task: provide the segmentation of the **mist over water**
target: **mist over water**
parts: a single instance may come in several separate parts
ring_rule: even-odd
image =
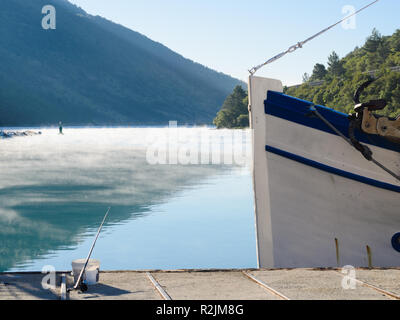
[[[85,257],[107,207],[113,207],[95,249],[93,257],[100,259],[102,270],[199,268],[227,268],[254,267],[256,263],[253,204],[251,185],[249,152],[244,152],[240,160],[226,165],[223,160],[218,164],[149,164],[148,157],[149,146],[158,146],[161,153],[170,151],[169,145],[161,143],[170,132],[170,128],[66,128],[63,135],[59,135],[57,129],[41,129],[43,135],[0,140],[0,271],[32,270],[39,271],[45,265],[54,265],[57,270],[71,270],[71,260]],[[221,131],[207,128],[179,128],[180,143],[177,151],[181,158],[194,160],[193,151],[197,149],[199,160],[206,149],[200,147],[206,135],[211,141],[210,150],[219,149]],[[241,140],[233,139],[233,153],[250,148],[249,131],[243,131]],[[233,133],[226,130],[223,134]]]

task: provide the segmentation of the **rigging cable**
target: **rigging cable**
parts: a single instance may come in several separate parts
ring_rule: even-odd
[[[395,173],[379,162],[377,160],[373,158],[373,154],[369,147],[358,142],[353,139],[349,139],[340,131],[324,117],[319,113],[315,105],[311,105],[310,107],[310,111],[321,120],[330,128],[337,134],[353,147],[354,147],[363,154],[363,155],[367,160],[372,162],[379,167],[385,171],[393,177],[399,181],[400,181],[400,176]]]
[[[379,162],[373,158],[373,154],[369,147],[360,143],[354,139],[349,139],[326,119],[320,114],[314,105],[310,106],[310,111],[341,137],[348,143],[362,153],[362,154],[367,160],[372,162],[400,182],[400,176],[395,173]],[[271,58],[265,62],[249,70],[250,76],[250,80],[253,75],[261,68],[268,64],[272,63],[281,58],[287,54],[295,51],[298,49],[303,48],[304,45],[309,42],[333,28],[339,24],[345,21],[371,6],[380,1],[381,0],[376,0],[356,11],[352,14],[344,18],[303,41],[299,42],[291,47],[287,50]]]
[[[308,42],[314,39],[328,31],[336,26],[341,23],[356,15],[362,11],[373,5],[379,1],[381,0],[376,0],[358,10],[352,14],[348,16],[334,24],[326,28],[314,35],[307,39],[292,46],[287,50],[275,56],[263,63],[250,69],[249,72],[251,76],[255,74],[258,70],[266,65],[276,61],[286,55],[286,54],[291,53],[301,48]]]

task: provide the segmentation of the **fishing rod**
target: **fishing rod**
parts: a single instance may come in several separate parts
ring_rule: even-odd
[[[334,24],[326,28],[314,35],[303,41],[299,42],[296,44],[292,46],[287,50],[275,56],[263,63],[257,66],[256,66],[249,70],[250,76],[252,76],[260,69],[266,65],[276,61],[284,56],[289,53],[291,53],[301,48],[308,42],[314,39],[328,31],[343,22],[358,14],[359,13],[364,10],[371,6],[380,1],[381,0],[376,0],[358,10],[357,11]]]
[[[84,266],[81,271],[77,280],[73,288],[68,289],[68,292],[78,289],[78,288],[83,292],[87,291],[87,286],[83,281],[83,275],[85,271],[89,261],[95,245],[100,233],[104,223],[108,215],[111,208],[112,207],[109,207],[106,213],[98,230],[95,238],[85,262]]]

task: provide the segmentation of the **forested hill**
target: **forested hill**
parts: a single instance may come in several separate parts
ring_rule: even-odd
[[[374,29],[372,34],[361,48],[357,48],[342,59],[334,52],[329,56],[327,65],[317,63],[314,68],[311,75],[305,74],[303,77],[304,83],[298,87],[285,88],[285,92],[289,95],[314,102],[316,104],[325,105],[340,111],[348,113],[352,111],[354,103],[352,98],[357,87],[372,76],[378,79],[365,91],[365,95],[361,98],[365,101],[369,99],[383,98],[387,100],[389,105],[383,113],[394,117],[400,114],[400,30],[398,30],[391,36],[382,36],[378,31]]]
[[[181,123],[210,123],[226,97],[240,81],[189,60],[138,33],[99,17],[92,16],[65,0],[0,0],[0,126],[27,126],[56,124],[59,120],[71,125],[88,125],[165,124],[169,120],[177,120]],[[56,8],[56,30],[43,30],[41,23],[43,16],[42,7],[49,4]]]

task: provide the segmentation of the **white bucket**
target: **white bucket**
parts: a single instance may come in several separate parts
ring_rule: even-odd
[[[90,259],[88,263],[84,273],[82,277],[82,280],[88,285],[93,285],[99,282],[99,275],[100,261],[92,259]],[[74,279],[74,283],[76,283],[79,277],[81,271],[85,264],[86,260],[87,259],[80,259],[72,261],[72,268]]]

